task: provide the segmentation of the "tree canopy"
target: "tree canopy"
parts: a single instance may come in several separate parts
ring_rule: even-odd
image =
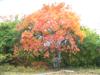
[[[22,48],[26,51],[31,51],[35,54],[39,54],[40,51],[44,50],[45,52],[44,56],[47,57],[49,57],[49,53],[52,52],[53,52],[57,49],[59,51],[69,51],[74,52],[79,51],[79,49],[76,43],[78,39],[79,41],[80,39],[81,43],[84,37],[84,36],[83,32],[80,29],[80,24],[79,17],[67,6],[66,8],[64,3],[59,3],[61,4],[44,5],[43,8],[25,17],[23,21],[19,24],[17,26],[17,30],[22,31],[21,38],[21,40],[20,40]]]

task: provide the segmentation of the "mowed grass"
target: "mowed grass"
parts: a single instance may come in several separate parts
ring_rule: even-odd
[[[14,67],[16,66],[9,65],[5,64],[7,65],[1,65],[0,68],[0,75],[35,75],[33,74],[40,75],[100,75],[100,68],[94,67],[88,68],[84,68],[80,67],[79,69],[79,67],[77,68],[73,67],[75,68],[71,68],[71,67],[58,70],[52,69],[47,69],[42,67],[38,69],[37,69],[33,67],[28,67],[20,66]]]
[[[15,66],[6,64],[4,65],[0,65],[0,72],[20,72],[24,73],[22,72],[28,73],[32,73],[45,72],[47,70],[44,68],[43,67],[38,69],[33,67],[29,67],[19,66]]]

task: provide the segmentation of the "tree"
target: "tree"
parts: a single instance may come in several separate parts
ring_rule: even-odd
[[[44,5],[42,9],[39,10],[24,18],[24,20],[18,25],[17,26],[17,30],[22,31],[21,40],[20,40],[22,48],[26,51],[33,52],[34,55],[38,56],[41,51],[44,51],[44,55],[45,57],[49,57],[49,54],[56,51],[56,52],[60,51],[64,51],[75,52],[79,51],[79,49],[76,43],[78,39],[79,41],[80,39],[81,43],[84,37],[84,36],[83,32],[80,29],[80,25],[79,18],[75,13],[70,10],[71,9],[67,6],[66,8],[64,3],[59,3],[61,4],[52,4],[51,6],[47,5]]]

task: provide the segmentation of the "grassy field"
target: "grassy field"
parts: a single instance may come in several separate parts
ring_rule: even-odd
[[[49,69],[48,70],[44,68],[37,69],[28,67],[19,66],[17,67],[9,65],[5,64],[7,65],[1,65],[0,68],[0,75],[100,75],[100,68],[96,68],[98,67],[94,68],[93,67],[91,68],[69,68],[57,70]]]

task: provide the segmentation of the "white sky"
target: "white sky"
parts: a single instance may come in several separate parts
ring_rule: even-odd
[[[89,27],[93,29],[96,29],[97,32],[100,33],[100,25],[99,27],[100,23],[100,0],[0,0],[0,16],[10,15],[14,15],[18,14],[22,15],[26,14],[30,14],[35,11],[41,8],[43,4],[49,4],[57,2],[55,3],[64,2],[67,4],[71,5],[73,10],[74,11],[80,16],[81,20],[81,24]]]

